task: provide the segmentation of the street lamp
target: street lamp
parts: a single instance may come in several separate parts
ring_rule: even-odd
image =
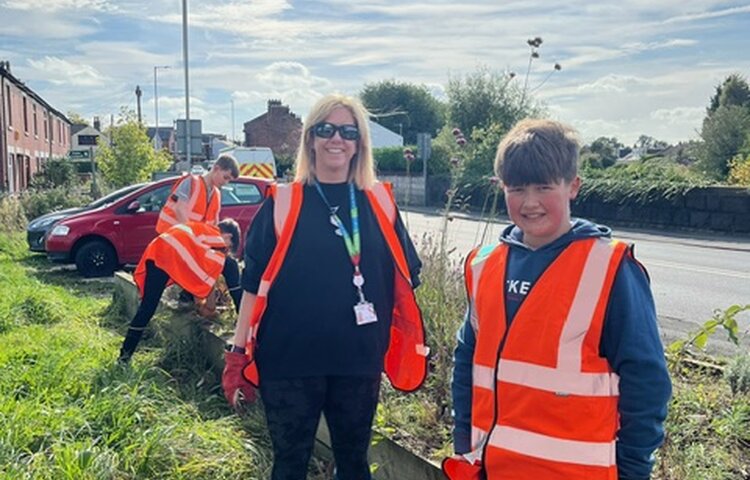
[[[154,92],[155,114],[155,124],[154,147],[157,152],[161,147],[161,140],[159,136],[159,119],[158,96],[158,92],[157,71],[160,69],[169,69],[169,66],[154,66]]]
[[[185,99],[186,121],[186,157],[188,165],[192,165],[191,138],[191,127],[190,114],[189,95],[190,97],[189,82],[188,53],[188,19],[187,0],[182,0],[182,26],[183,48],[184,79],[185,87]]]

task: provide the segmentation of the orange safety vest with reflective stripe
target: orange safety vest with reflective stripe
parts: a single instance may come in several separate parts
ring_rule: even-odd
[[[379,182],[371,189],[364,190],[395,263],[394,302],[390,331],[390,343],[384,359],[384,370],[394,388],[404,391],[413,391],[421,386],[426,376],[428,349],[425,345],[422,316],[413,292],[410,274],[403,249],[395,231],[396,207],[389,187]],[[246,348],[249,363],[243,371],[244,377],[255,386],[259,386],[260,380],[254,354],[257,333],[267,305],[267,295],[281,268],[296,227],[303,200],[303,185],[297,181],[289,185],[272,185],[271,195],[274,199],[274,223],[277,239],[277,244],[262,276],[254,307],[249,320],[250,326]]]
[[[544,272],[525,298],[507,331],[504,298],[506,265],[509,247],[505,244],[473,251],[467,258],[465,276],[470,305],[470,321],[476,334],[472,379],[472,452],[464,456],[465,461],[452,458],[444,462],[443,469],[450,480],[479,480],[483,471],[487,480],[524,480],[534,478],[549,480],[586,479],[595,480],[617,480],[615,440],[619,424],[618,409],[619,379],[605,359],[599,355],[599,346],[609,297],[617,270],[628,247],[620,242],[592,238],[571,243]]]
[[[191,181],[190,196],[187,201],[188,213],[188,221],[199,222],[204,222],[215,225],[218,223],[220,208],[220,192],[218,188],[214,187],[210,202],[207,201],[208,193],[205,183],[201,177],[196,175],[189,175],[189,176],[175,183],[172,188],[166,203],[160,212],[156,227],[157,233],[161,234],[178,223],[174,209],[176,202],[173,198],[173,193],[183,181]]]
[[[147,247],[133,275],[142,298],[146,273],[146,261],[151,260],[170,277],[170,284],[174,282],[198,298],[204,298],[209,295],[224,267],[225,255],[221,250],[225,249],[226,245],[220,231],[217,227],[200,222],[190,222],[176,225],[154,239]]]

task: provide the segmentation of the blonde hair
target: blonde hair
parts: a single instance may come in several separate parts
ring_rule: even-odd
[[[577,163],[579,155],[580,145],[576,131],[568,125],[556,121],[544,119],[525,119],[516,124],[505,136],[498,147],[494,165],[495,171],[505,185],[518,186],[533,184],[558,183],[562,181],[571,182],[577,175]]]
[[[314,125],[324,121],[336,108],[346,108],[352,115],[359,130],[359,138],[357,142],[357,152],[351,160],[348,176],[348,181],[353,181],[359,189],[371,188],[376,183],[376,178],[368,122],[368,113],[366,109],[358,99],[340,94],[329,94],[320,99],[312,108],[304,122],[301,135],[301,139],[295,163],[295,180],[309,184],[313,183],[316,178],[315,167],[314,136],[312,129]]]

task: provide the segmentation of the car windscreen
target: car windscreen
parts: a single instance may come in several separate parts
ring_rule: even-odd
[[[144,183],[141,183],[133,185],[127,186],[113,192],[99,199],[93,201],[87,205],[87,209],[94,209],[109,204],[138,189],[147,184]]]

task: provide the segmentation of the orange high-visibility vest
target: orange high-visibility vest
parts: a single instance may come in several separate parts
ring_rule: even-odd
[[[161,211],[157,222],[156,229],[157,233],[161,234],[178,223],[174,209],[176,201],[172,199],[172,195],[181,183],[185,181],[191,181],[190,196],[187,201],[188,209],[188,220],[195,222],[204,222],[215,225],[218,223],[220,208],[220,192],[218,188],[214,186],[210,202],[207,201],[208,193],[205,183],[201,177],[196,175],[189,175],[189,176],[175,183],[172,188],[170,195]]]
[[[174,282],[198,298],[204,298],[208,296],[222,271],[226,257],[222,250],[227,247],[217,227],[200,222],[189,222],[176,225],[154,239],[147,247],[133,275],[142,298],[146,273],[146,261],[151,260],[171,277],[169,284]]]
[[[615,443],[619,422],[618,409],[619,379],[605,359],[598,354],[608,300],[617,270],[628,248],[624,243],[592,238],[571,243],[545,271],[528,293],[507,331],[504,300],[506,264],[509,248],[506,244],[475,250],[466,258],[465,279],[470,305],[470,322],[476,334],[472,379],[472,452],[465,456],[466,462],[448,458],[442,465],[450,480],[479,480],[483,471],[487,480],[524,480],[538,478],[548,480],[617,480]]]
[[[390,343],[385,356],[384,370],[394,388],[404,391],[413,391],[421,386],[426,376],[428,348],[425,346],[423,320],[415,298],[405,254],[395,231],[396,208],[390,189],[382,183],[378,183],[372,188],[364,191],[376,217],[377,222],[389,248],[395,264],[394,301],[390,331]],[[286,185],[274,185],[271,191],[274,201],[274,223],[277,239],[277,245],[262,276],[254,307],[249,320],[250,326],[246,348],[249,363],[243,371],[244,377],[255,386],[259,386],[260,381],[254,354],[257,333],[267,305],[267,295],[280,270],[292,239],[302,205],[303,186],[299,181]]]

